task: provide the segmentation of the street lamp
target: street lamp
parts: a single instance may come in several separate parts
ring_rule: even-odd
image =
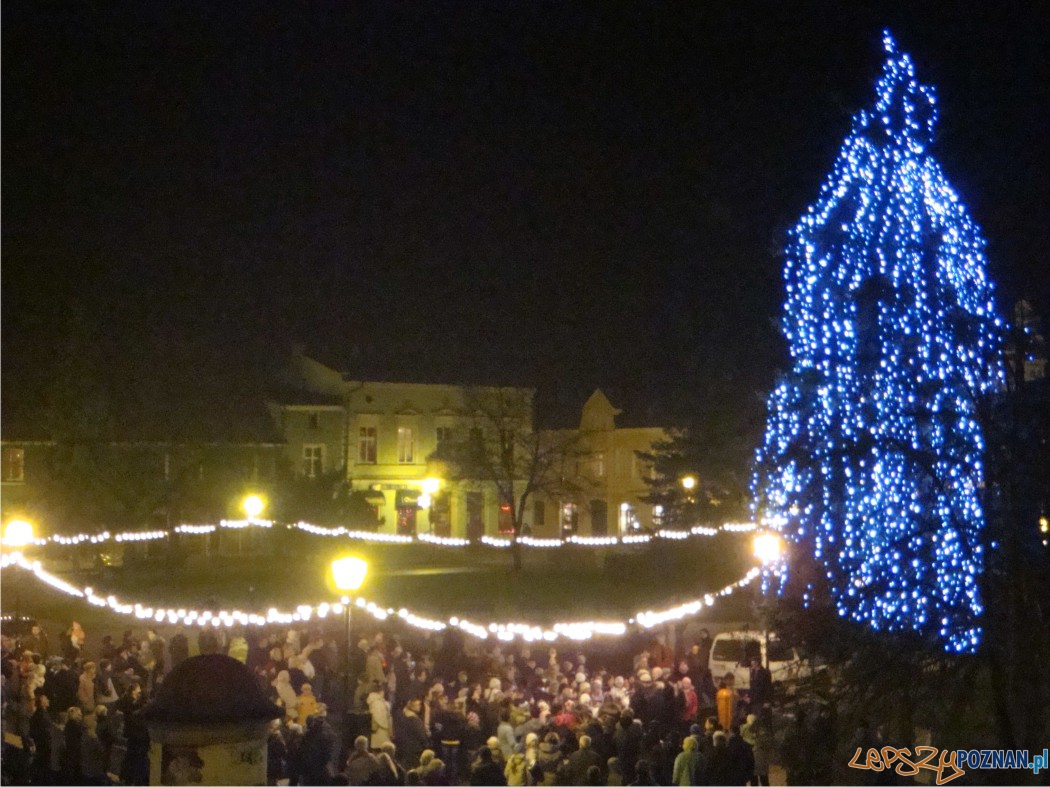
[[[20,519],[13,519],[5,526],[2,542],[4,546],[15,548],[21,548],[31,545],[35,540],[34,526],[30,522]]]
[[[680,481],[683,488],[687,493],[691,493],[697,486],[697,479],[695,475],[690,474],[682,477]]]
[[[258,495],[253,494],[247,496],[243,501],[242,506],[249,520],[257,520],[265,508],[265,501]]]
[[[771,531],[759,531],[753,538],[753,554],[762,564],[767,565],[780,561],[784,552],[783,540],[779,534]]]
[[[331,573],[334,585],[340,591],[344,593],[355,593],[363,586],[368,570],[368,562],[361,558],[350,556],[334,560],[331,564]],[[353,643],[351,629],[352,599],[344,595],[345,619],[346,624],[347,682],[346,687],[348,697],[352,688],[350,684],[350,666]]]

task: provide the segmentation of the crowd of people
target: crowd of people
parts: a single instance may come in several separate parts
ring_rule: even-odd
[[[661,633],[632,657],[624,653],[611,668],[576,648],[471,640],[455,632],[413,640],[377,630],[359,639],[349,654],[339,649],[339,632],[302,628],[200,631],[197,643],[200,652],[221,652],[244,663],[281,712],[266,742],[269,784],[432,785],[485,784],[532,785],[769,784],[772,684],[768,670],[756,661],[751,667],[749,692],[737,692],[732,675],[714,676],[708,666],[712,639],[706,632],[677,655]],[[131,629],[118,640],[105,636],[97,653],[86,653],[84,631],[74,622],[53,649],[39,625],[18,641],[3,637],[3,729],[23,743],[5,747],[4,783],[59,784],[149,784],[149,732],[140,714],[170,670],[190,656],[190,639],[180,630],[166,642],[154,629],[137,638]]]

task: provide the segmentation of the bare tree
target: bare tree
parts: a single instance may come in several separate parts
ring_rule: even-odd
[[[521,568],[521,550],[518,538],[522,531],[529,504],[539,496],[554,496],[575,491],[578,481],[565,471],[581,453],[579,431],[551,432],[535,430],[533,420],[533,389],[498,387],[470,387],[464,392],[464,414],[468,429],[440,447],[433,458],[447,462],[450,481],[485,483],[494,489],[501,507],[510,513],[513,564],[516,571]]]

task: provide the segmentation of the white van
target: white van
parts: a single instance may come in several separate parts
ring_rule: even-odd
[[[809,675],[809,666],[796,649],[780,642],[772,632],[768,636],[762,631],[739,630],[719,633],[714,637],[709,664],[715,685],[727,674],[734,674],[736,689],[750,689],[750,661],[756,657],[769,668],[774,683],[791,680]]]

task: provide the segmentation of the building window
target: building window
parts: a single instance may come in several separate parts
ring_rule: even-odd
[[[303,446],[303,475],[308,478],[319,478],[323,473],[324,446],[319,444]]]
[[[409,427],[398,427],[397,438],[398,463],[405,464],[409,464],[414,463],[414,438],[413,429]]]
[[[619,531],[620,535],[633,533],[641,529],[641,526],[633,506],[627,502],[620,503],[619,514]]]
[[[358,462],[364,464],[375,464],[377,460],[377,429],[373,426],[359,428]]]
[[[453,429],[450,427],[436,427],[436,440],[438,451],[449,445],[453,439]]]
[[[24,448],[3,448],[2,453],[2,481],[15,483],[20,482],[24,482],[25,478],[24,457]]]
[[[533,504],[533,528],[539,528],[545,526],[545,503],[541,500],[535,500]]]
[[[593,455],[592,460],[592,473],[595,478],[603,478],[605,475],[605,454],[600,452]]]
[[[514,525],[512,503],[505,501],[499,505],[498,530],[500,534],[509,534],[514,532]]]
[[[319,415],[316,413],[310,413],[308,416],[308,424],[309,428],[315,430],[319,428]]]

